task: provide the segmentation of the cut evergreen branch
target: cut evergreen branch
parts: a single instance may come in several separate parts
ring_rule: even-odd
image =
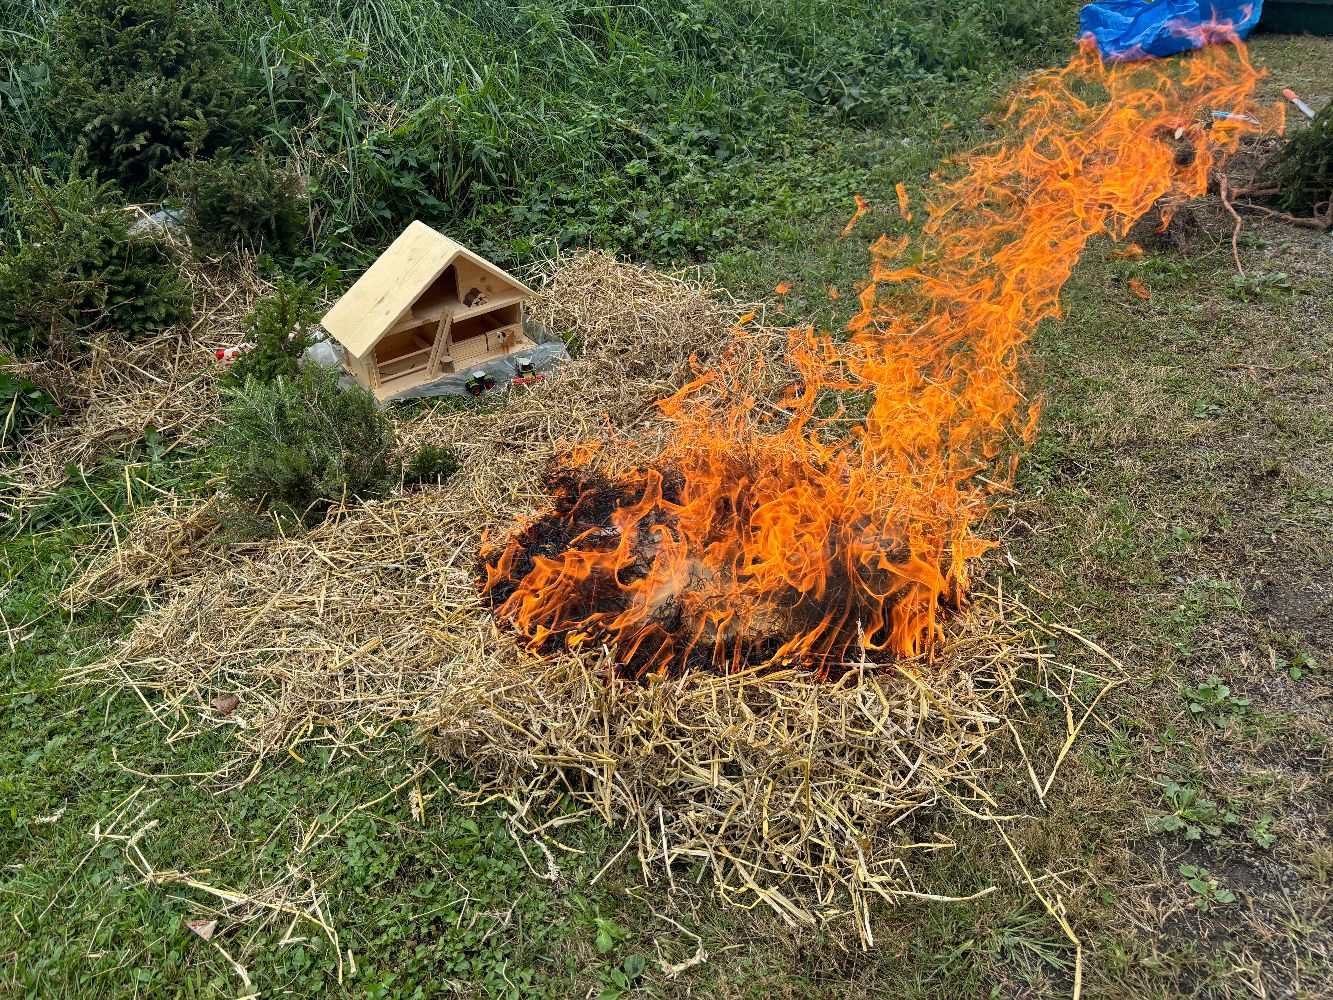
[[[373,396],[362,388],[340,386],[340,370],[310,365],[293,376],[280,376],[270,383],[249,380],[242,387],[225,389],[222,422],[213,445],[231,495],[299,524],[316,524],[332,506],[381,497],[399,480],[399,470],[393,455],[395,434],[392,420],[379,410]]]
[[[1333,102],[1329,102],[1305,128],[1294,133],[1275,155],[1270,164],[1271,177],[1280,187],[1278,203],[1288,211],[1326,215],[1333,215],[1333,131]]]
[[[178,256],[150,229],[132,232],[133,215],[125,207],[118,187],[80,174],[77,167],[63,183],[36,168],[6,176],[11,227],[0,243],[0,345],[21,358],[79,349],[91,332],[106,328],[131,337],[165,329],[188,316],[193,298],[187,281],[180,275]]]

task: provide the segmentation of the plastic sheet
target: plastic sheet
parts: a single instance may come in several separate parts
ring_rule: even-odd
[[[1082,7],[1080,14],[1080,34],[1093,36],[1104,59],[1111,61],[1127,61],[1164,57],[1205,45],[1223,35],[1245,37],[1260,17],[1263,0],[1154,0],[1101,0]]]

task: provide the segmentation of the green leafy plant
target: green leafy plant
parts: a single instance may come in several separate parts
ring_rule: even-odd
[[[60,408],[52,397],[30,380],[11,372],[0,370],[0,450],[10,447],[30,428],[46,419],[59,415]]]
[[[617,1000],[632,989],[646,967],[646,958],[638,953],[627,955],[619,967],[613,966],[605,970],[605,976],[602,987],[597,996],[597,1000]]]
[[[207,7],[188,6],[173,0],[77,0],[64,6],[57,22],[51,82],[44,92],[48,116],[78,141],[92,167],[134,190],[155,185],[155,171],[190,152],[209,154],[225,146],[233,146],[258,132],[258,121],[252,98],[259,94],[258,78],[244,66],[226,42],[222,23]]]
[[[289,522],[316,524],[333,504],[385,495],[400,476],[400,469],[392,456],[394,429],[391,419],[380,411],[372,395],[360,387],[342,388],[339,371],[310,366],[289,377],[278,377],[273,382],[248,381],[242,386],[224,388],[223,424],[213,444],[231,494]]]
[[[1220,886],[1219,881],[1206,869],[1198,866],[1182,864],[1179,868],[1180,874],[1186,879],[1186,883],[1193,895],[1192,905],[1202,913],[1236,902],[1236,897],[1231,891]]]
[[[1275,665],[1279,668],[1284,670],[1293,681],[1300,681],[1307,673],[1316,672],[1320,668],[1314,657],[1307,650],[1298,650],[1289,657],[1275,657]]]
[[[51,347],[75,347],[83,336],[97,328],[111,328],[128,337],[161,330],[189,316],[193,296],[169,247],[150,231],[131,233],[132,215],[124,209],[117,187],[75,174],[60,184],[39,170],[9,176],[14,231],[0,251],[0,340],[17,356],[39,355]]]
[[[404,471],[404,481],[411,484],[428,483],[442,483],[453,475],[459,468],[458,454],[450,447],[431,444],[425,444],[407,460]]]
[[[1218,675],[1214,674],[1198,687],[1185,687],[1182,692],[1192,717],[1201,722],[1208,722],[1220,728],[1225,728],[1233,722],[1244,718],[1250,711],[1251,699],[1238,697],[1232,694],[1231,689]]]
[[[604,969],[601,988],[598,994],[598,1000],[617,1000],[631,989],[646,968],[646,959],[640,954],[630,954],[619,964]],[[594,946],[599,954],[606,955],[630,936],[628,931],[609,918],[593,916],[595,932]]]
[[[1163,779],[1163,797],[1165,805],[1172,811],[1148,818],[1147,826],[1152,833],[1183,832],[1185,840],[1200,840],[1203,836],[1218,837],[1222,834],[1224,825],[1238,823],[1240,818],[1232,809],[1219,807],[1215,801],[1202,795],[1199,789],[1183,786],[1170,779]]]
[[[1273,301],[1279,300],[1291,292],[1292,288],[1289,276],[1286,272],[1276,271],[1268,271],[1259,273],[1233,275],[1227,293],[1229,297],[1242,302]]]
[[[594,923],[596,932],[595,941],[595,947],[599,954],[605,954],[613,950],[618,942],[628,937],[628,932],[611,919],[595,916]]]
[[[166,169],[169,190],[184,208],[185,225],[195,247],[217,254],[237,248],[288,255],[303,237],[308,218],[308,207],[295,176],[261,154],[250,158],[219,157],[213,160],[191,159],[176,162]]]
[[[1272,832],[1272,828],[1276,820],[1271,814],[1264,814],[1254,821],[1246,831],[1247,836],[1256,846],[1266,850],[1274,846],[1278,840],[1277,835]]]
[[[223,385],[240,386],[248,382],[271,383],[280,378],[292,379],[299,374],[301,357],[313,342],[313,328],[317,321],[316,290],[308,283],[279,278],[273,295],[260,299],[244,319],[242,326],[245,342],[251,345],[235,358],[223,379]]]

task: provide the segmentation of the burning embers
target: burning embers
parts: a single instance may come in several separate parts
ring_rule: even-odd
[[[1058,315],[1058,294],[1090,238],[1104,232],[1120,238],[1143,213],[1205,193],[1210,166],[1237,143],[1245,124],[1208,130],[1214,108],[1253,115],[1248,99],[1257,76],[1239,45],[1214,45],[1180,62],[1105,66],[1085,47],[1067,67],[1038,76],[1004,116],[1012,139],[969,159],[964,177],[944,187],[924,229],[927,242],[915,260],[902,264],[908,240],[883,238],[873,245],[871,279],[844,342],[806,328],[790,331],[782,370],[766,370],[742,325],[727,359],[658,404],[672,429],[655,460],[626,474],[605,474],[588,454],[561,464],[548,479],[553,508],[486,555],[485,589],[501,618],[512,623],[534,651],[610,647],[623,674],[634,676],[789,664],[834,677],[850,663],[928,653],[941,631],[940,610],[959,606],[967,592],[969,563],[991,545],[974,532],[997,491],[1008,488],[1018,448],[1033,432],[1039,407],[1022,393],[1016,373],[1023,345],[1042,319]]]
[[[836,673],[849,658],[862,659],[862,648],[879,648],[892,634],[895,605],[909,591],[900,580],[910,572],[911,557],[896,535],[884,535],[866,518],[846,525],[847,532],[829,532],[814,550],[801,551],[794,526],[778,530],[769,562],[746,555],[764,547],[765,520],[782,514],[754,469],[745,469],[743,457],[733,465],[730,490],[702,488],[679,471],[640,470],[615,480],[591,470],[559,469],[547,479],[553,510],[520,529],[488,568],[488,592],[504,616],[523,623],[533,649],[546,652],[616,639],[620,671],[629,677],[698,669],[727,671],[753,664],[799,663],[812,665],[823,674]],[[860,534],[859,554],[875,556],[860,566],[832,547],[841,534]]]

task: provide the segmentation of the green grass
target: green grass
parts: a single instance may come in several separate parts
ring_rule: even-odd
[[[0,991],[17,996],[235,996],[250,993],[223,952],[181,925],[222,905],[214,895],[163,874],[300,908],[313,900],[338,938],[342,968],[324,929],[252,903],[232,906],[215,940],[265,995],[428,996],[1004,997],[1069,995],[1074,949],[1038,903],[989,824],[923,816],[918,828],[956,841],[919,874],[932,892],[998,891],[973,904],[908,904],[876,913],[877,948],[862,953],[842,931],[792,929],[767,912],[724,909],[690,880],[643,889],[622,832],[583,822],[561,828],[560,881],[550,882],[541,850],[513,837],[502,806],[463,810],[447,787],[468,777],[425,769],[414,734],[400,731],[369,761],[316,737],[239,784],[227,729],[175,740],[132,692],[68,679],[127,630],[141,606],[93,609],[70,618],[56,597],[92,547],[107,544],[107,523],[160,488],[198,489],[212,472],[196,455],[166,455],[146,442],[4,529],[0,678]],[[997,748],[1000,787],[1020,819],[1011,833],[1030,870],[1063,899],[1085,949],[1085,996],[1242,998],[1264,990],[1317,998],[1331,976],[1328,662],[1332,659],[1326,577],[1333,567],[1332,410],[1327,362],[1328,260],[1300,234],[1267,227],[1242,244],[1248,271],[1289,275],[1235,291],[1225,219],[1220,213],[1188,254],[1162,249],[1135,263],[1094,250],[1070,284],[1065,319],[1038,332],[1030,377],[1048,399],[1040,434],[998,523],[1002,544],[986,571],[1051,618],[1078,626],[1121,658],[1131,678],[1068,758],[1046,803],[1035,801],[1014,751]],[[739,293],[760,294],[789,279],[788,315],[836,319],[865,267],[864,242],[887,218],[872,213],[849,241],[836,238],[851,207],[819,186],[826,173],[801,177],[828,204],[778,210],[760,227],[707,252],[716,274]],[[894,155],[848,170],[848,185],[886,192],[897,179],[917,188],[942,154],[985,136],[980,115],[995,95],[974,81],[900,135],[883,120],[859,125]],[[1326,43],[1265,39],[1257,52],[1287,79],[1327,57]],[[687,961],[700,946],[708,957],[673,980],[660,965]],[[1089,655],[1070,639],[1051,643],[1069,663]],[[353,13],[363,36],[397,30]],[[1152,288],[1146,303],[1128,291],[1131,276]],[[400,86],[412,54],[384,72]],[[960,123],[939,143],[934,124],[947,117]],[[844,299],[829,304],[825,284],[839,285]],[[445,24],[432,7],[422,23]]]
[[[597,245],[661,264],[766,241],[846,210],[871,165],[895,159],[922,124],[989,91],[989,81],[1018,67],[1035,67],[1062,52],[1072,23],[1068,0],[1020,4],[979,0],[939,7],[903,2],[874,5],[806,0],[713,0],[596,4],[572,0],[438,4],[412,0],[336,3],[261,4],[248,0],[211,3],[242,62],[252,70],[253,123],[270,153],[288,162],[303,178],[313,197],[312,239],[298,265],[313,273],[359,267],[414,217],[436,225],[503,262],[521,264],[560,248]],[[79,138],[51,128],[43,109],[52,98],[45,66],[61,58],[49,2],[4,0],[0,11],[0,91],[16,116],[4,159],[64,164]]]

